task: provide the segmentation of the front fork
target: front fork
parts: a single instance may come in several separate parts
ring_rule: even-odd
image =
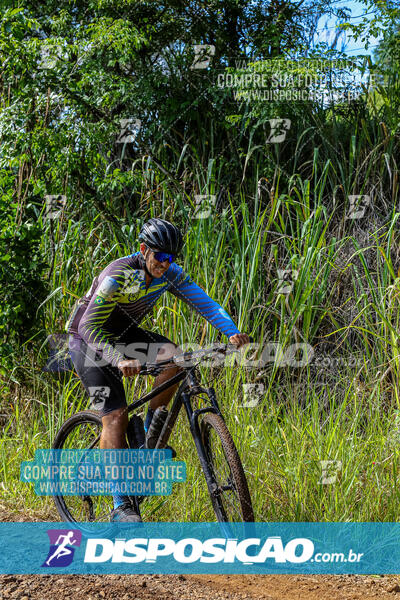
[[[193,437],[209,491],[213,495],[217,494],[218,487],[213,480],[211,469],[208,462],[201,434],[199,419],[200,415],[209,412],[217,414],[223,418],[217,402],[214,387],[205,388],[199,385],[196,377],[194,371],[190,371],[187,379],[188,383],[186,391],[182,392],[182,401],[185,407],[189,422],[191,432]],[[191,397],[201,393],[206,393],[212,405],[208,407],[192,410]]]
[[[222,415],[217,402],[214,388],[211,387],[207,388],[200,386],[195,374],[195,367],[189,371],[185,382],[184,380],[182,391],[178,391],[173,404],[170,414],[165,423],[158,442],[156,448],[165,447],[181,407],[183,403],[188,417],[191,432],[193,437],[198,454],[201,466],[204,473],[208,490],[212,497],[217,497],[219,493],[218,487],[214,480],[212,470],[208,462],[201,434],[199,419],[200,415],[209,412],[217,414],[223,419]],[[201,393],[207,394],[212,406],[194,410],[192,409],[191,398]],[[229,538],[234,536],[228,523],[221,523],[224,535]]]
[[[170,411],[156,445],[156,449],[165,448],[183,403],[188,417],[191,432],[193,437],[203,471],[205,475],[207,485],[209,490],[212,495],[216,495],[218,491],[218,487],[213,480],[211,468],[208,463],[201,435],[199,419],[200,415],[209,412],[217,414],[223,418],[218,405],[214,389],[200,386],[195,373],[195,366],[188,373],[186,378],[182,385],[182,389],[178,391]],[[201,393],[207,394],[211,402],[211,406],[199,409],[193,410],[191,403],[191,397]]]

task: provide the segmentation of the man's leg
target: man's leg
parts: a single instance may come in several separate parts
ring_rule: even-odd
[[[100,441],[100,449],[122,449],[127,447],[126,437],[125,435],[128,423],[128,415],[124,390],[121,373],[115,368],[108,364],[96,365],[92,357],[93,353],[89,353],[87,346],[82,340],[75,340],[71,335],[69,342],[71,355],[76,371],[89,395],[94,399],[96,391],[102,391],[107,390],[101,412],[103,426]],[[129,501],[128,497],[116,494],[113,499],[115,509]]]
[[[128,412],[126,407],[120,407],[122,408],[116,409],[102,417],[102,423],[103,427],[100,439],[100,449],[121,449],[129,447],[126,440],[126,432],[128,424]],[[126,496],[119,494],[114,494],[113,499],[114,509],[125,504],[130,500]]]
[[[150,401],[144,426],[146,431],[148,430],[155,410],[161,406],[167,406],[180,384],[176,384],[158,394]],[[178,353],[178,347],[171,342],[163,345],[160,349],[157,355],[156,362],[166,360]],[[171,378],[180,371],[183,370],[179,367],[175,366],[165,370],[156,377],[154,381],[153,388],[154,389]]]
[[[120,449],[127,448],[126,433],[128,422],[128,412],[126,407],[121,407],[103,416],[102,421],[103,427],[100,440],[100,449]]]

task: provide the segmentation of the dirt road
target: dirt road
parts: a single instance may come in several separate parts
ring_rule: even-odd
[[[322,575],[318,576],[274,575],[135,575],[0,575],[0,599],[39,600],[182,600],[360,600],[392,600],[400,599],[400,576]],[[3,510],[0,504],[0,521],[47,520],[48,515],[39,515],[26,519]]]
[[[277,575],[253,576],[233,575],[229,576],[185,575],[105,575],[101,576],[91,575],[1,575],[0,580],[0,599],[39,600],[82,600],[208,600],[336,600],[377,599],[388,600],[400,598],[400,576],[373,577],[369,576],[295,576]]]

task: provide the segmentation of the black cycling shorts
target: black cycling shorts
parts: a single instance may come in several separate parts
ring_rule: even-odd
[[[121,371],[106,361],[102,359],[101,354],[90,349],[83,339],[69,335],[69,347],[70,355],[76,371],[86,390],[91,400],[91,408],[98,410],[103,416],[119,408],[127,406]],[[125,344],[124,356],[128,359],[136,358],[142,362],[155,362],[157,354],[163,344],[174,344],[167,337],[137,327],[134,331],[129,332],[132,337],[129,344]]]

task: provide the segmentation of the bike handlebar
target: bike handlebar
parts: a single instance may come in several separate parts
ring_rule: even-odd
[[[189,365],[191,366],[180,365],[181,361],[185,362],[194,358],[199,358],[199,363],[203,357],[212,354],[229,354],[235,352],[239,352],[239,349],[233,344],[226,343],[228,344],[215,344],[212,347],[189,352],[185,352],[182,354],[178,354],[168,359],[155,363],[144,363],[141,367],[139,374],[143,375],[148,374],[157,375],[163,370],[162,368],[167,365],[175,366],[180,366],[187,369],[195,365]]]

